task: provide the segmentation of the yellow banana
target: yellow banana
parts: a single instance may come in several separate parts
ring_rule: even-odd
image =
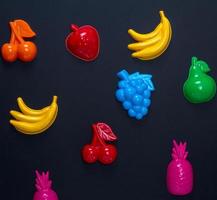
[[[27,115],[32,115],[36,116],[45,114],[49,109],[49,106],[46,107],[42,109],[38,110],[32,109],[30,108],[26,105],[21,97],[18,97],[17,100],[18,105],[20,109],[22,112],[23,113]]]
[[[150,60],[155,58],[161,55],[167,48],[170,42],[172,34],[172,31],[171,26],[169,21],[164,14],[164,12],[162,11],[160,11],[161,23],[160,21],[161,26],[159,30],[155,36],[149,39],[145,40],[142,41],[144,42],[139,42],[127,45],[129,46],[127,47],[131,50],[137,51],[133,53],[132,52],[132,57],[137,58],[143,60]],[[142,39],[142,37],[137,35],[136,34],[137,41]],[[152,32],[156,32],[157,27],[156,29]],[[135,35],[134,33],[134,37],[135,39]]]
[[[162,40],[154,45],[146,48],[142,50],[138,51],[134,53],[132,53],[132,57],[141,59],[142,60],[150,60],[155,58],[161,55],[167,48],[169,44],[171,38],[170,29],[171,28],[166,28],[164,31],[162,38]]]
[[[10,123],[19,131],[25,134],[32,135],[40,133],[44,131],[50,127],[52,125],[56,118],[58,112],[57,97],[58,96],[54,96],[53,99],[52,103],[50,106],[49,111],[48,111],[42,116],[31,116],[36,118],[28,118],[29,119],[25,118],[25,119],[30,120],[29,122],[27,121],[10,120]],[[30,121],[33,119],[37,119],[38,118],[37,117],[41,117],[41,121],[31,122]],[[14,114],[14,112],[12,113]],[[17,113],[15,115],[16,115]]]
[[[42,115],[35,116],[33,115],[26,115],[22,113],[17,111],[11,110],[10,113],[16,120],[26,122],[32,122],[30,123],[37,122],[43,120],[46,116],[46,114]]]
[[[22,129],[23,128],[19,129],[18,127],[15,127],[16,130],[24,134],[29,135],[34,135],[39,134],[47,130],[54,122],[56,118],[58,111],[58,107],[57,110],[55,114],[53,119],[52,120],[48,125],[48,126],[44,128],[37,132],[31,132],[31,133],[27,131]]]
[[[163,23],[162,29],[160,34],[162,35],[161,40],[154,44],[155,45],[148,46],[148,47],[133,53],[132,52],[132,57],[141,59],[142,60],[148,60],[153,59],[161,55],[167,48],[169,44],[171,39],[172,31],[170,23],[168,19],[164,16],[162,18],[162,25]]]
[[[128,45],[128,49],[135,51],[141,50],[156,43],[160,41],[162,36],[163,35],[159,34],[157,36],[145,41],[141,42],[133,43]]]
[[[139,41],[144,41],[150,39],[154,37],[161,31],[162,25],[160,22],[158,25],[154,30],[154,31],[151,32],[146,34],[142,34],[135,31],[136,30],[130,29],[129,28],[128,33],[134,40]]]

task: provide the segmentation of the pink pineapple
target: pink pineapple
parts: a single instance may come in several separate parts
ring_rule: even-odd
[[[41,175],[40,174],[36,169],[36,180],[35,178],[36,183],[35,186],[37,190],[34,195],[33,200],[58,200],[58,197],[55,191],[53,191],[51,187],[53,181],[49,180],[49,172],[44,173],[43,171]]]
[[[174,139],[173,141],[172,158],[173,159],[169,164],[167,170],[167,187],[169,192],[174,195],[185,195],[190,194],[193,188],[193,171],[191,163],[187,160],[186,159],[188,155],[188,151],[187,153],[186,148],[187,143],[185,141],[184,144],[181,141],[178,145]]]

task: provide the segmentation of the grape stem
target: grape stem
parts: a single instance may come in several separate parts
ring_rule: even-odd
[[[97,124],[93,124],[92,126],[93,132],[93,136],[92,143],[91,144],[95,146],[105,146],[105,142],[100,138],[96,125]]]
[[[11,29],[15,36],[18,40],[20,43],[24,43],[25,41],[23,39],[18,33],[15,26],[14,22],[10,22],[9,24],[10,24]]]
[[[120,71],[118,74],[117,74],[119,78],[124,80],[128,80],[129,75],[127,71],[125,70]]]

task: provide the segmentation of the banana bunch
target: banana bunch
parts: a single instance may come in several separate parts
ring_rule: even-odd
[[[171,25],[169,21],[166,16],[165,17],[163,10],[159,12],[161,19],[161,21],[156,28],[152,32],[145,34],[141,34],[132,29],[128,30],[129,35],[135,40],[138,42],[134,43],[128,45],[128,49],[131,50],[136,51],[130,55],[133,57],[136,58],[143,60],[150,60],[155,58],[159,56],[166,50],[169,45],[171,39],[172,33]]]
[[[21,97],[18,97],[17,100],[18,105],[21,111],[21,112],[16,111],[11,109],[10,114],[17,120],[10,120],[10,124],[11,124],[15,127],[17,131],[24,133],[24,134],[33,135],[41,133],[47,129],[52,125],[56,118],[58,112],[57,97],[58,96],[54,96],[51,105],[44,108],[40,110],[31,109],[26,105]]]

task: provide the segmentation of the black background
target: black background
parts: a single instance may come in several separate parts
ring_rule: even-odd
[[[12,64],[0,61],[0,89],[1,93],[0,118],[0,199],[19,200],[31,200],[35,190],[34,185],[34,169],[45,170],[50,170],[54,188],[61,200],[86,199],[104,200],[119,199],[151,200],[188,199],[217,199],[217,133],[216,118],[217,98],[206,104],[194,105],[185,101],[182,92],[182,86],[187,76],[192,56],[196,56],[209,64],[212,70],[210,74],[217,80],[217,64],[216,60],[217,44],[217,30],[216,26],[217,10],[215,1],[187,1],[127,0],[123,1],[69,0],[56,1],[52,0],[12,1],[2,0],[0,7],[0,44],[7,42],[10,36],[8,21],[20,18],[26,20],[38,34],[34,40],[38,47],[38,57],[33,63],[23,63],[18,61]],[[152,102],[149,114],[144,120],[139,121],[129,118],[119,103],[115,100],[114,95],[118,81],[116,73],[125,68],[131,73],[137,71],[144,73],[151,73],[156,90],[152,95]],[[163,55],[152,61],[141,61],[131,58],[127,45],[132,40],[127,33],[128,28],[134,28],[140,32],[150,32],[159,22],[159,9],[163,9],[171,22],[173,31],[172,40],[168,49]],[[40,108],[50,104],[53,95],[58,95],[59,111],[58,117],[53,126],[43,134],[31,137],[16,132],[14,128],[9,125],[9,110],[17,109],[16,98],[20,95],[32,108]],[[188,141],[189,159],[194,166],[195,181],[193,194],[184,197],[176,197],[168,195],[165,182],[166,170],[170,157],[172,139]],[[109,123],[119,138],[117,144],[119,152],[118,160],[112,165],[104,166],[99,164],[87,165],[82,162],[79,149],[91,139],[91,124],[98,121]],[[64,40],[70,31],[70,23],[80,25],[91,24],[98,29],[101,39],[101,50],[98,58],[95,62],[87,63],[76,59],[67,52],[64,45]]]

